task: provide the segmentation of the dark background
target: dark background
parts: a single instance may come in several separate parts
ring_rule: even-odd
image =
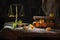
[[[42,0],[2,0],[0,2],[1,5],[0,6],[1,19],[2,17],[7,17],[7,14],[10,4],[13,4],[13,3],[19,3],[19,4],[22,4],[24,8],[25,13],[27,16],[29,15],[29,16],[33,16],[33,15],[39,15],[38,11],[39,12],[39,9],[40,9],[40,15],[45,15],[42,13],[41,4],[42,4]],[[4,13],[2,14],[2,13]],[[4,14],[4,15],[3,15]]]

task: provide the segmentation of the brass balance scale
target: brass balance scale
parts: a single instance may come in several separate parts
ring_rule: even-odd
[[[11,24],[11,26],[13,26],[13,28],[16,28],[16,26],[20,24],[20,25],[27,24],[27,23],[22,23],[22,20],[21,19],[18,20],[18,16],[24,16],[24,10],[23,10],[23,5],[20,5],[20,4],[12,4],[10,5],[10,9],[9,9],[8,16],[9,18],[15,18],[15,21],[12,22],[8,22],[4,24],[4,26],[10,25]],[[20,6],[20,9],[19,9]],[[21,14],[19,15],[19,14]],[[14,7],[13,6],[14,6]],[[18,9],[19,9],[19,10]],[[15,10],[15,11],[14,10]],[[20,10],[20,11],[19,10]],[[19,12],[18,12],[19,11]]]

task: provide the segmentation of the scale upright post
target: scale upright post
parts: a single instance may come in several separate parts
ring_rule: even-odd
[[[17,5],[16,3],[16,16],[14,17],[16,17],[15,21],[17,24],[18,18],[18,12],[17,8],[18,10]]]

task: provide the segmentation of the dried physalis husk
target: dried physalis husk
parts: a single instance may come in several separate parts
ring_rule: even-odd
[[[47,31],[51,31],[53,29],[51,27],[47,27],[46,29]]]

